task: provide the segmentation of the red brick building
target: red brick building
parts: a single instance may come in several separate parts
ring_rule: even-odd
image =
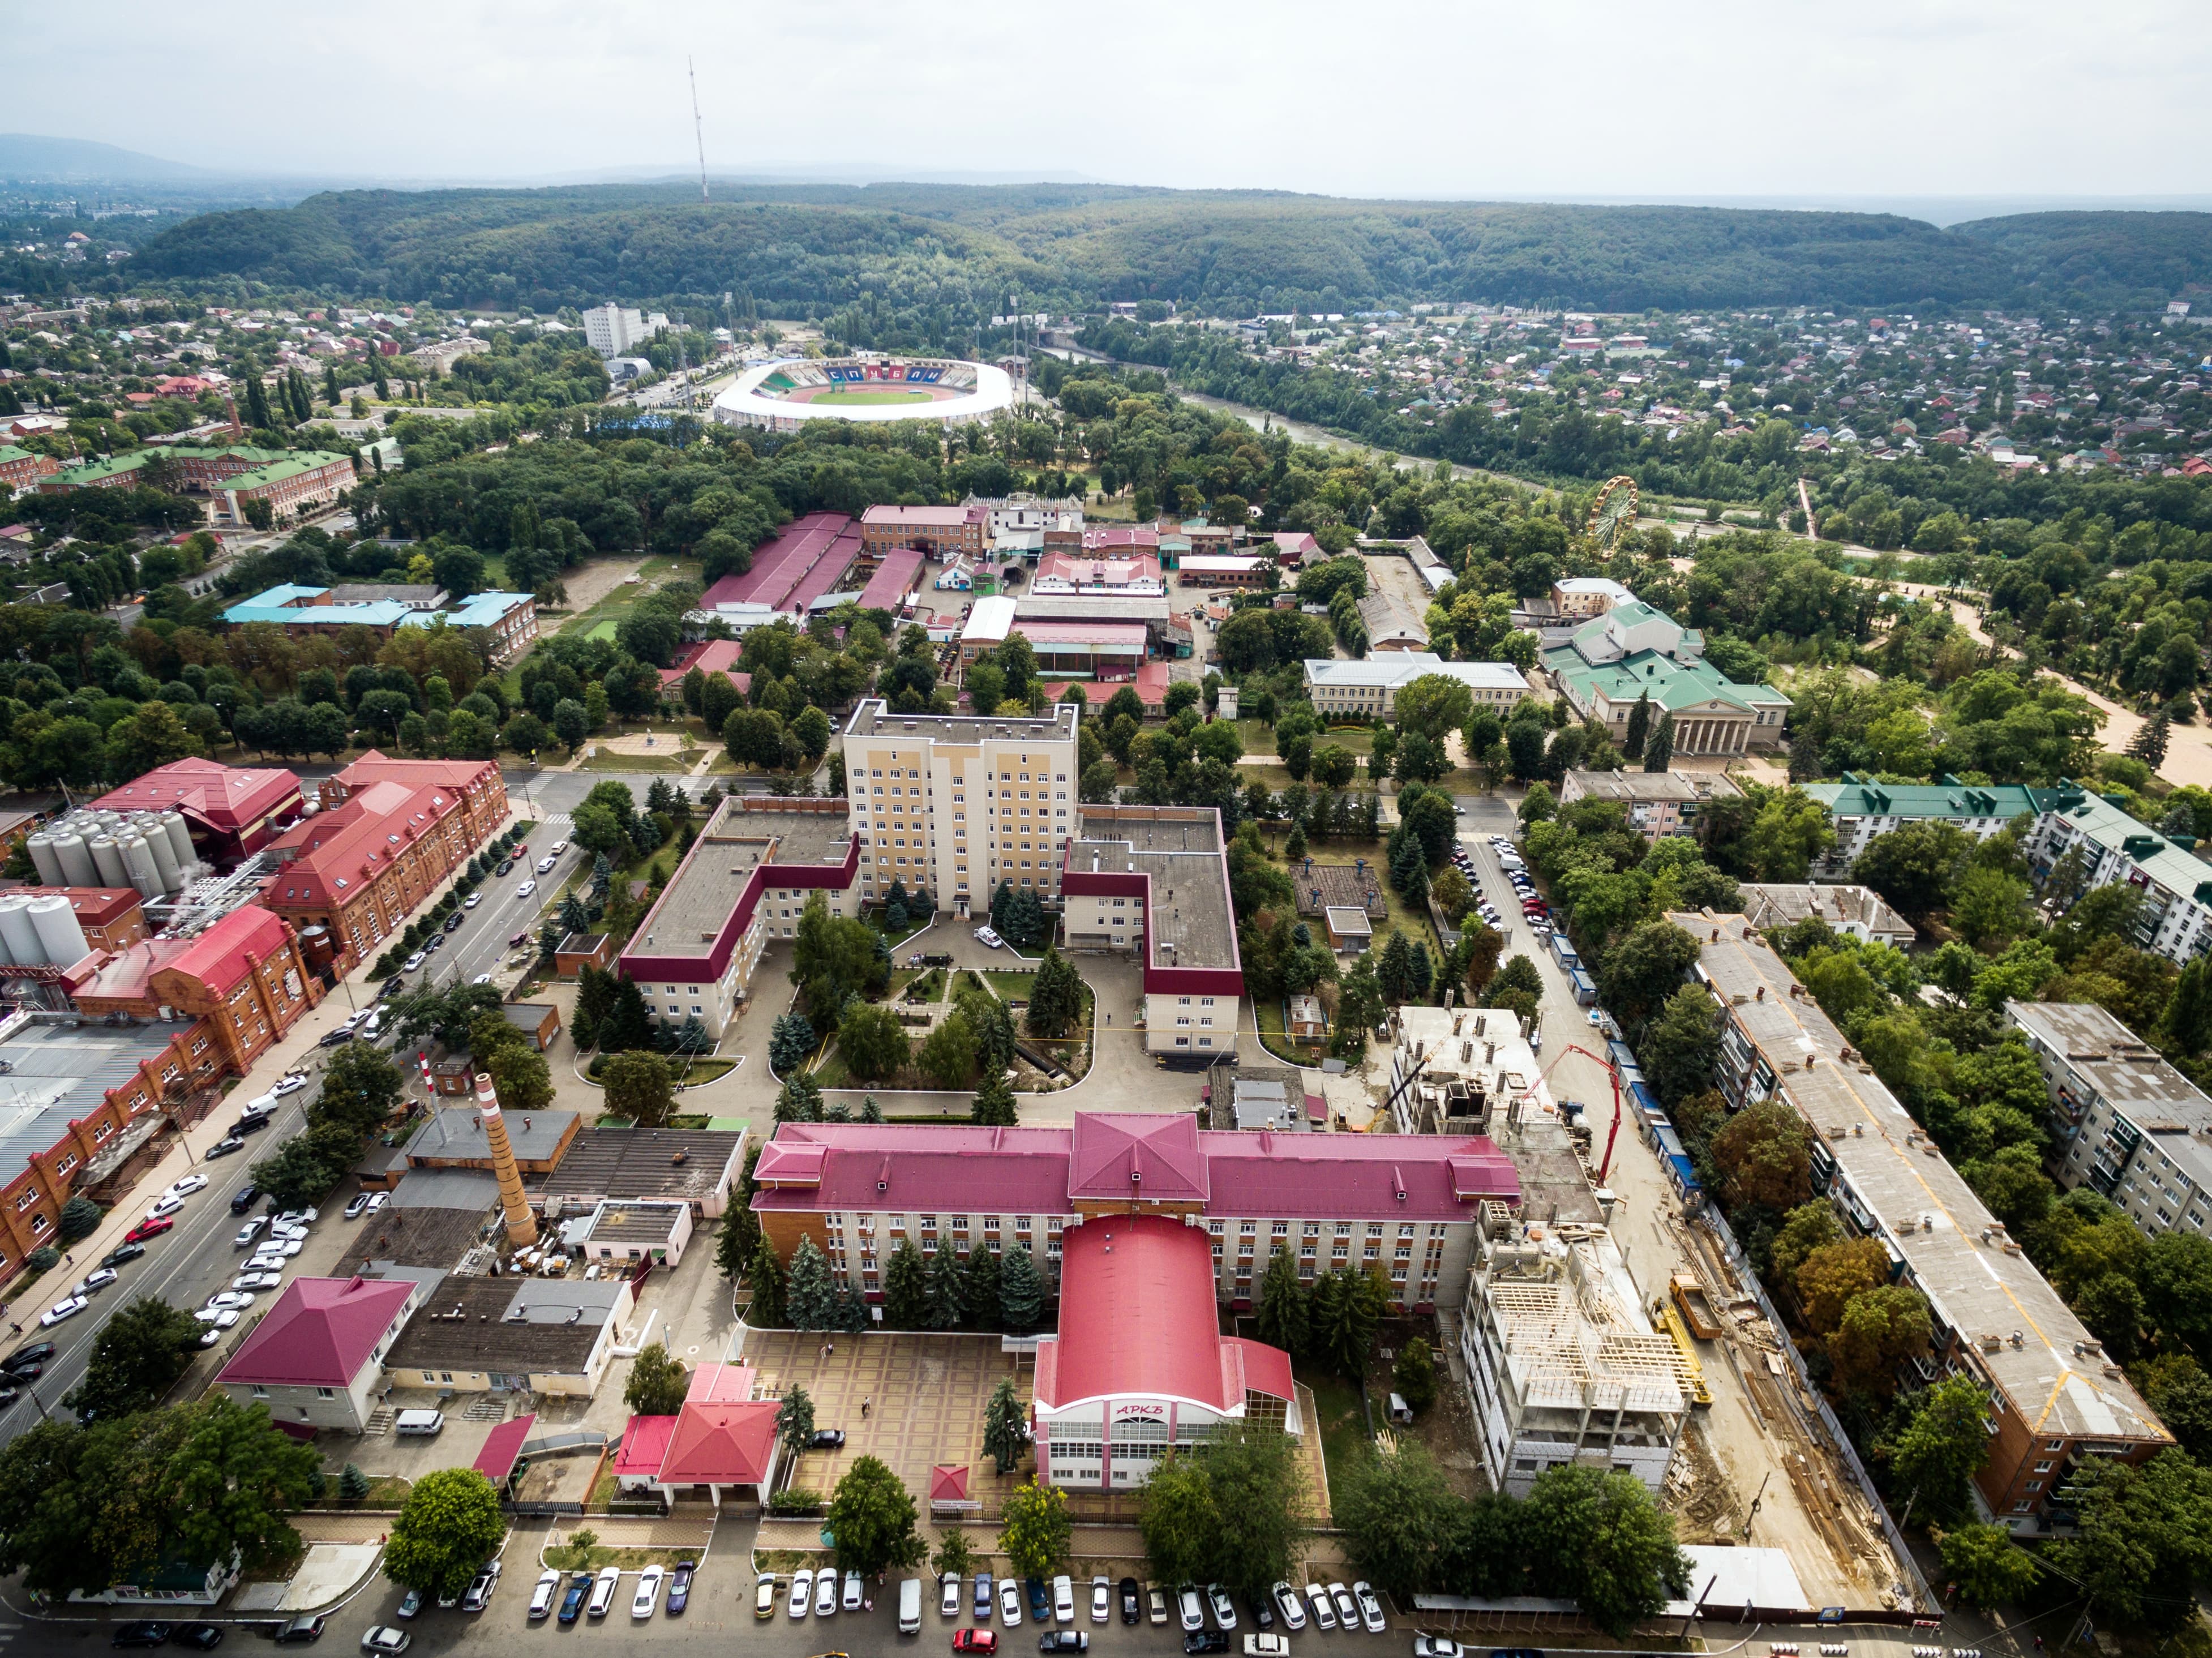
[[[40,889],[40,896],[58,896],[69,899],[88,945],[94,950],[120,952],[149,936],[149,931],[140,895],[133,889],[63,887]]]
[[[227,865],[259,848],[271,837],[276,820],[298,814],[301,805],[298,778],[288,769],[229,768],[210,760],[194,757],[170,762],[128,782],[91,803],[92,810],[128,812],[176,811],[185,817],[197,850],[210,862]]]
[[[863,514],[861,529],[863,554],[878,557],[894,548],[915,547],[925,549],[941,560],[960,554],[979,556],[987,546],[988,509],[983,507],[939,507],[880,505],[868,507]]]
[[[327,809],[297,826],[270,847],[280,867],[264,884],[259,903],[304,931],[319,924],[328,933],[315,936],[314,967],[343,973],[374,956],[433,891],[504,824],[508,812],[505,787],[495,762],[394,760],[372,750],[322,786]]]
[[[44,477],[60,471],[60,465],[51,457],[9,446],[0,446],[0,491],[12,492],[31,489]]]

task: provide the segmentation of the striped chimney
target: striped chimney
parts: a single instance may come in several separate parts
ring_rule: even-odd
[[[477,1072],[474,1078],[477,1103],[486,1133],[509,1242],[519,1248],[535,1243],[538,1235],[537,1225],[525,1196],[519,1169],[507,1134],[492,1079],[489,1073]]]

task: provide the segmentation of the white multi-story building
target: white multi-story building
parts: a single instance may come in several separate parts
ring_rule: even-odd
[[[1505,1009],[1443,1008],[1409,1005],[1392,1011],[1395,1033],[1387,1099],[1399,1133],[1488,1133],[1494,1117],[1516,1121],[1526,1112],[1548,1113],[1555,1109],[1538,1060],[1514,1012]]]
[[[1391,651],[1358,660],[1310,658],[1304,662],[1306,689],[1316,712],[1325,719],[1346,715],[1393,717],[1398,691],[1419,678],[1434,674],[1450,677],[1467,686],[1477,707],[1492,707],[1504,715],[1524,698],[1536,695],[1525,672],[1509,663],[1449,662],[1424,650]]]
[[[859,843],[858,892],[863,904],[878,902],[894,881],[927,890],[939,904],[962,918],[988,907],[1001,882],[1055,908],[1060,894],[1060,871],[1073,820],[1077,765],[1077,709],[1061,704],[1042,717],[1014,719],[891,713],[882,698],[861,701],[845,729],[843,745],[853,830]]]
[[[585,311],[582,314],[587,343],[605,359],[627,355],[636,347],[672,325],[668,318],[658,311],[644,317],[636,310],[608,305]]]

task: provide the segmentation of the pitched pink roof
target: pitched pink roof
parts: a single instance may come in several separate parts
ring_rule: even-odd
[[[410,1281],[356,1278],[306,1278],[294,1280],[216,1378],[219,1383],[349,1388],[416,1289]]]
[[[495,1425],[487,1436],[483,1448],[471,1467],[495,1484],[505,1481],[514,1470],[522,1446],[536,1420],[535,1413],[528,1413]]]
[[[687,1400],[702,1403],[729,1403],[751,1400],[757,1372],[753,1366],[712,1362],[701,1364],[694,1372],[687,1389]]]
[[[1191,1200],[1203,1202],[1209,1194],[1207,1161],[1200,1152],[1195,1114],[1185,1112],[1158,1115],[1077,1114],[1073,1128],[1068,1195],[1073,1199],[1139,1197],[1151,1201]]]
[[[968,1497],[969,1470],[966,1465],[936,1465],[932,1469],[928,1498],[932,1503],[963,1501]]]
[[[679,1418],[675,1416],[649,1416],[634,1415],[629,1418],[611,1471],[617,1477],[658,1478]]]
[[[658,1477],[663,1484],[756,1484],[768,1478],[775,1445],[778,1401],[763,1400],[755,1402],[705,1404],[687,1400],[679,1415]]]
[[[924,554],[921,549],[902,548],[890,550],[863,588],[859,602],[861,610],[878,609],[894,610],[915,586],[924,563]]]
[[[1205,1230],[1161,1216],[1100,1218],[1064,1235],[1060,1333],[1049,1345],[1058,1349],[1050,1378],[1040,1361],[1036,1396],[1039,1406],[1055,1409],[1094,1398],[1148,1395],[1193,1400],[1221,1410],[1243,1402],[1225,1390],[1210,1242]]]
[[[1240,1376],[1242,1391],[1260,1393],[1272,1397],[1291,1400],[1296,1396],[1290,1356],[1282,1350],[1255,1340],[1243,1338],[1222,1338],[1224,1356],[1233,1354]]]
[[[794,600],[795,591],[818,566],[828,566],[820,591],[825,592],[860,550],[860,533],[853,519],[844,514],[827,512],[808,514],[792,522],[754,551],[749,570],[718,580],[703,595],[701,605],[710,611],[723,604],[756,603],[787,611],[805,605]]]
[[[1517,1204],[1521,1189],[1512,1162],[1486,1137],[1368,1135],[1293,1132],[1223,1132],[1203,1133],[1212,1188],[1208,1214],[1424,1220],[1468,1218],[1474,1203],[1485,1198]]]
[[[233,768],[206,759],[185,758],[161,766],[92,802],[93,810],[123,811],[179,810],[190,818],[234,835],[299,799],[299,780],[289,770]]]
[[[281,917],[255,906],[247,906],[230,912],[191,941],[183,950],[157,964],[161,968],[198,981],[221,995],[246,979],[255,964],[283,949],[291,935],[290,927]]]
[[[460,793],[449,785],[419,786],[383,778],[356,788],[343,803],[295,826],[268,849],[283,862],[261,887],[264,901],[340,906],[355,897],[379,875],[399,860],[410,845],[462,809]]]

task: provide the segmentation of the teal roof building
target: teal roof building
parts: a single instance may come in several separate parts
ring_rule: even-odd
[[[1559,692],[1581,717],[1599,721],[1619,740],[1625,738],[1631,712],[1639,701],[1648,701],[1654,718],[1662,711],[1674,715],[1674,753],[1679,756],[1731,755],[1779,745],[1791,699],[1769,685],[1739,685],[1704,659],[1704,637],[1642,601],[1630,601],[1582,623],[1565,643],[1545,652],[1542,665]]]

